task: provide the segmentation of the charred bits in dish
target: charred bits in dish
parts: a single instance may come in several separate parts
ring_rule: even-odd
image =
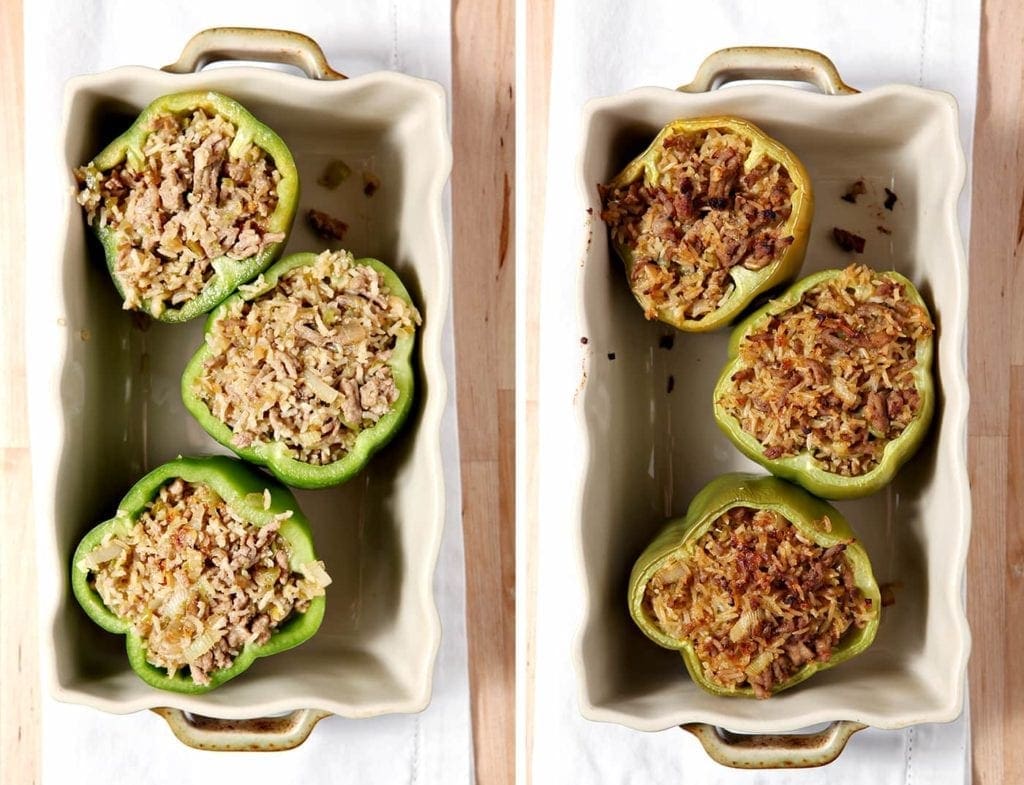
[[[344,240],[345,235],[349,227],[347,223],[324,212],[316,209],[310,208],[307,213],[307,218],[308,222],[315,232],[322,238],[326,240]]]
[[[841,249],[847,252],[854,252],[860,254],[864,252],[865,244],[866,240],[862,237],[844,229],[837,227],[833,227],[832,232],[833,239]]]

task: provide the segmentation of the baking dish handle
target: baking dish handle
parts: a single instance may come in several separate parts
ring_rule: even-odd
[[[831,95],[851,95],[860,92],[843,82],[833,62],[822,53],[808,49],[785,47],[736,47],[722,49],[712,53],[703,61],[691,83],[678,87],[678,91],[692,93],[708,92],[726,83],[740,80],[759,79],[806,82],[815,86],[824,93]]]
[[[345,75],[331,68],[321,48],[312,38],[296,32],[272,29],[236,27],[222,27],[203,30],[191,38],[185,46],[177,62],[166,66],[162,70],[172,73],[182,74],[196,72],[213,62],[228,60],[241,60],[280,63],[292,65],[300,69],[310,78],[320,80],[336,80],[347,79]]]
[[[327,711],[308,709],[296,710],[282,716],[235,720],[217,719],[194,714],[173,708],[162,707],[151,709],[165,719],[176,737],[184,744],[195,749],[218,751],[278,751],[292,749],[302,744],[320,720],[331,715]]]
[[[868,727],[863,724],[850,721],[834,721],[820,732],[807,734],[735,734],[716,726],[704,723],[690,723],[679,726],[696,736],[712,759],[725,766],[744,769],[805,768],[820,766],[833,762],[842,752],[853,733]]]

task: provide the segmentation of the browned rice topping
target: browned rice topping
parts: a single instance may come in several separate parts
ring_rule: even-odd
[[[242,150],[230,150],[237,129],[230,121],[197,108],[190,116],[159,115],[153,118],[143,151],[145,162],[141,169],[134,169],[129,159],[103,173],[90,164],[74,171],[81,188],[77,198],[85,210],[89,224],[113,228],[119,240],[115,271],[124,291],[126,309],[139,309],[146,299],[152,315],[158,316],[168,307],[179,307],[196,296],[215,272],[211,261],[223,255],[238,261],[260,254],[269,244],[283,241],[284,233],[268,231],[269,219],[277,205],[277,185],[282,176],[264,150],[251,143]]]
[[[913,375],[918,344],[932,335],[934,328],[926,309],[904,298],[904,286],[860,264],[847,267],[841,275],[808,290],[796,306],[771,319],[762,331],[744,337],[739,346],[741,365],[718,403],[764,446],[764,455],[771,460],[807,451],[829,471],[846,476],[862,475],[877,466],[886,444],[899,436],[920,410],[921,400]]]
[[[765,157],[747,162],[752,150],[746,138],[727,130],[712,129],[698,133],[666,136],[657,159],[658,182],[649,183],[643,178],[621,187],[599,186],[603,205],[601,218],[609,225],[613,241],[632,249],[635,260],[630,283],[634,291],[652,298],[646,318],[656,318],[658,307],[676,306],[687,319],[698,319],[716,310],[735,288],[729,271],[737,265],[757,271],[776,261],[793,242],[793,236],[780,236],[780,230],[791,214],[794,183],[785,167]]]
[[[304,567],[304,573],[293,572],[289,565],[289,545],[277,531],[290,512],[259,528],[241,518],[207,485],[186,482],[179,478],[165,485],[126,535],[111,533],[78,565],[93,572],[92,582],[106,605],[116,616],[128,620],[145,643],[148,662],[173,674],[186,668],[195,684],[208,685],[211,673],[229,667],[245,645],[266,643],[273,631],[292,614],[306,611],[312,598],[323,595],[330,582],[321,561]]]
[[[836,646],[850,628],[863,628],[872,616],[871,603],[855,585],[852,568],[844,555],[845,543],[825,549],[805,537],[778,512],[736,506],[719,517],[684,558],[673,557],[656,572],[645,590],[645,608],[663,632],[676,639],[691,641],[706,678],[727,689],[751,687],[758,698],[769,698],[773,689],[812,661],[827,662]]]
[[[360,431],[373,425],[392,408],[400,396],[389,363],[397,337],[412,333],[421,320],[416,309],[388,289],[382,276],[369,265],[357,265],[348,251],[322,252],[313,265],[297,267],[282,276],[275,288],[251,301],[237,301],[225,316],[217,320],[206,337],[210,352],[196,383],[196,392],[215,416],[232,429],[234,443],[241,447],[273,441],[283,441],[297,460],[318,465],[339,461],[352,448]],[[261,286],[261,276],[251,287]]]

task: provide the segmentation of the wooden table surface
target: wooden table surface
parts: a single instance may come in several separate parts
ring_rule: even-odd
[[[507,785],[513,782],[514,644],[514,275],[514,2],[474,3],[456,0],[452,3],[453,131],[453,263],[458,407],[461,445],[471,699],[477,783],[484,785]],[[0,162],[0,281],[0,490],[3,533],[0,546],[0,782],[28,785],[39,782],[40,731],[35,607],[31,587],[35,586],[33,525],[28,490],[30,483],[23,340],[23,270],[25,263],[23,161],[22,7],[20,0],[0,0]]]
[[[1024,655],[1024,4],[1019,0],[982,0],[979,83],[973,159],[971,239],[970,243],[969,372],[972,399],[969,426],[969,453],[974,523],[968,565],[968,612],[973,638],[969,675],[970,685],[974,784],[981,785],[1024,784],[1024,669],[1019,662]],[[526,24],[528,29],[526,110],[528,176],[527,255],[523,265],[527,281],[526,315],[528,351],[525,385],[527,455],[537,448],[537,372],[536,335],[539,324],[540,238],[543,227],[544,152],[546,144],[553,0],[528,3]],[[529,576],[538,515],[536,477],[529,473],[518,481],[526,483],[523,533]],[[527,643],[524,670],[527,711],[523,736],[529,761],[533,679],[532,615],[526,609]],[[526,602],[532,602],[529,587],[536,584],[527,578]]]

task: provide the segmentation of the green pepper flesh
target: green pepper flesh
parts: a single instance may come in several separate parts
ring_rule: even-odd
[[[415,331],[397,338],[389,362],[399,396],[393,407],[373,425],[360,431],[352,449],[341,459],[327,464],[315,465],[294,459],[283,442],[265,442],[243,447],[234,444],[232,431],[227,424],[216,417],[194,391],[196,381],[202,373],[204,363],[211,354],[205,341],[189,361],[182,377],[181,392],[184,405],[206,431],[217,441],[247,461],[267,467],[278,479],[294,487],[313,489],[328,487],[345,482],[360,472],[374,454],[391,440],[401,428],[411,409],[414,390],[412,355],[415,343]],[[274,288],[282,275],[295,268],[313,264],[318,256],[311,252],[291,255],[279,261],[263,274],[264,286],[236,293],[219,305],[210,315],[206,324],[206,332],[210,331],[217,320],[227,314],[236,301],[254,299]],[[371,258],[356,259],[354,264],[370,266],[383,277],[391,293],[412,305],[411,297],[395,272],[382,262]]]
[[[121,500],[115,516],[91,529],[79,543],[72,560],[71,580],[74,596],[90,619],[109,632],[126,635],[126,646],[131,667],[147,683],[156,688],[186,694],[203,694],[234,678],[249,668],[256,659],[285,651],[307,641],[318,629],[324,616],[325,597],[311,599],[307,610],[288,619],[273,631],[270,638],[262,645],[246,644],[229,667],[211,672],[209,685],[198,684],[179,672],[172,676],[147,661],[145,642],[132,630],[130,622],[115,615],[104,603],[98,592],[89,584],[89,570],[80,568],[78,563],[102,542],[108,531],[128,532],[149,503],[157,496],[161,487],[177,478],[211,487],[237,515],[257,526],[267,525],[278,515],[291,510],[292,515],[280,525],[278,533],[288,543],[291,568],[297,571],[304,565],[317,560],[309,522],[288,489],[235,459],[222,456],[179,458],[158,467],[140,479]],[[264,489],[270,491],[270,506],[264,509]]]
[[[126,161],[140,163],[145,160],[142,150],[151,131],[148,126],[153,118],[168,114],[178,115],[200,109],[224,117],[236,126],[236,135],[231,146],[253,143],[270,156],[281,175],[277,188],[277,205],[268,222],[267,231],[289,233],[293,222],[299,199],[299,176],[292,154],[281,138],[236,101],[217,92],[198,91],[164,95],[147,106],[129,128],[99,153],[90,163],[103,173]],[[170,323],[187,321],[209,311],[243,283],[247,282],[269,266],[283,250],[284,242],[268,244],[262,253],[239,261],[222,255],[211,262],[215,272],[198,295],[177,308],[166,307],[157,318]],[[125,290],[116,272],[119,234],[110,227],[102,227],[97,224],[91,228],[103,247],[108,270],[120,296],[125,298]],[[143,311],[149,313],[149,300],[142,300]]]

